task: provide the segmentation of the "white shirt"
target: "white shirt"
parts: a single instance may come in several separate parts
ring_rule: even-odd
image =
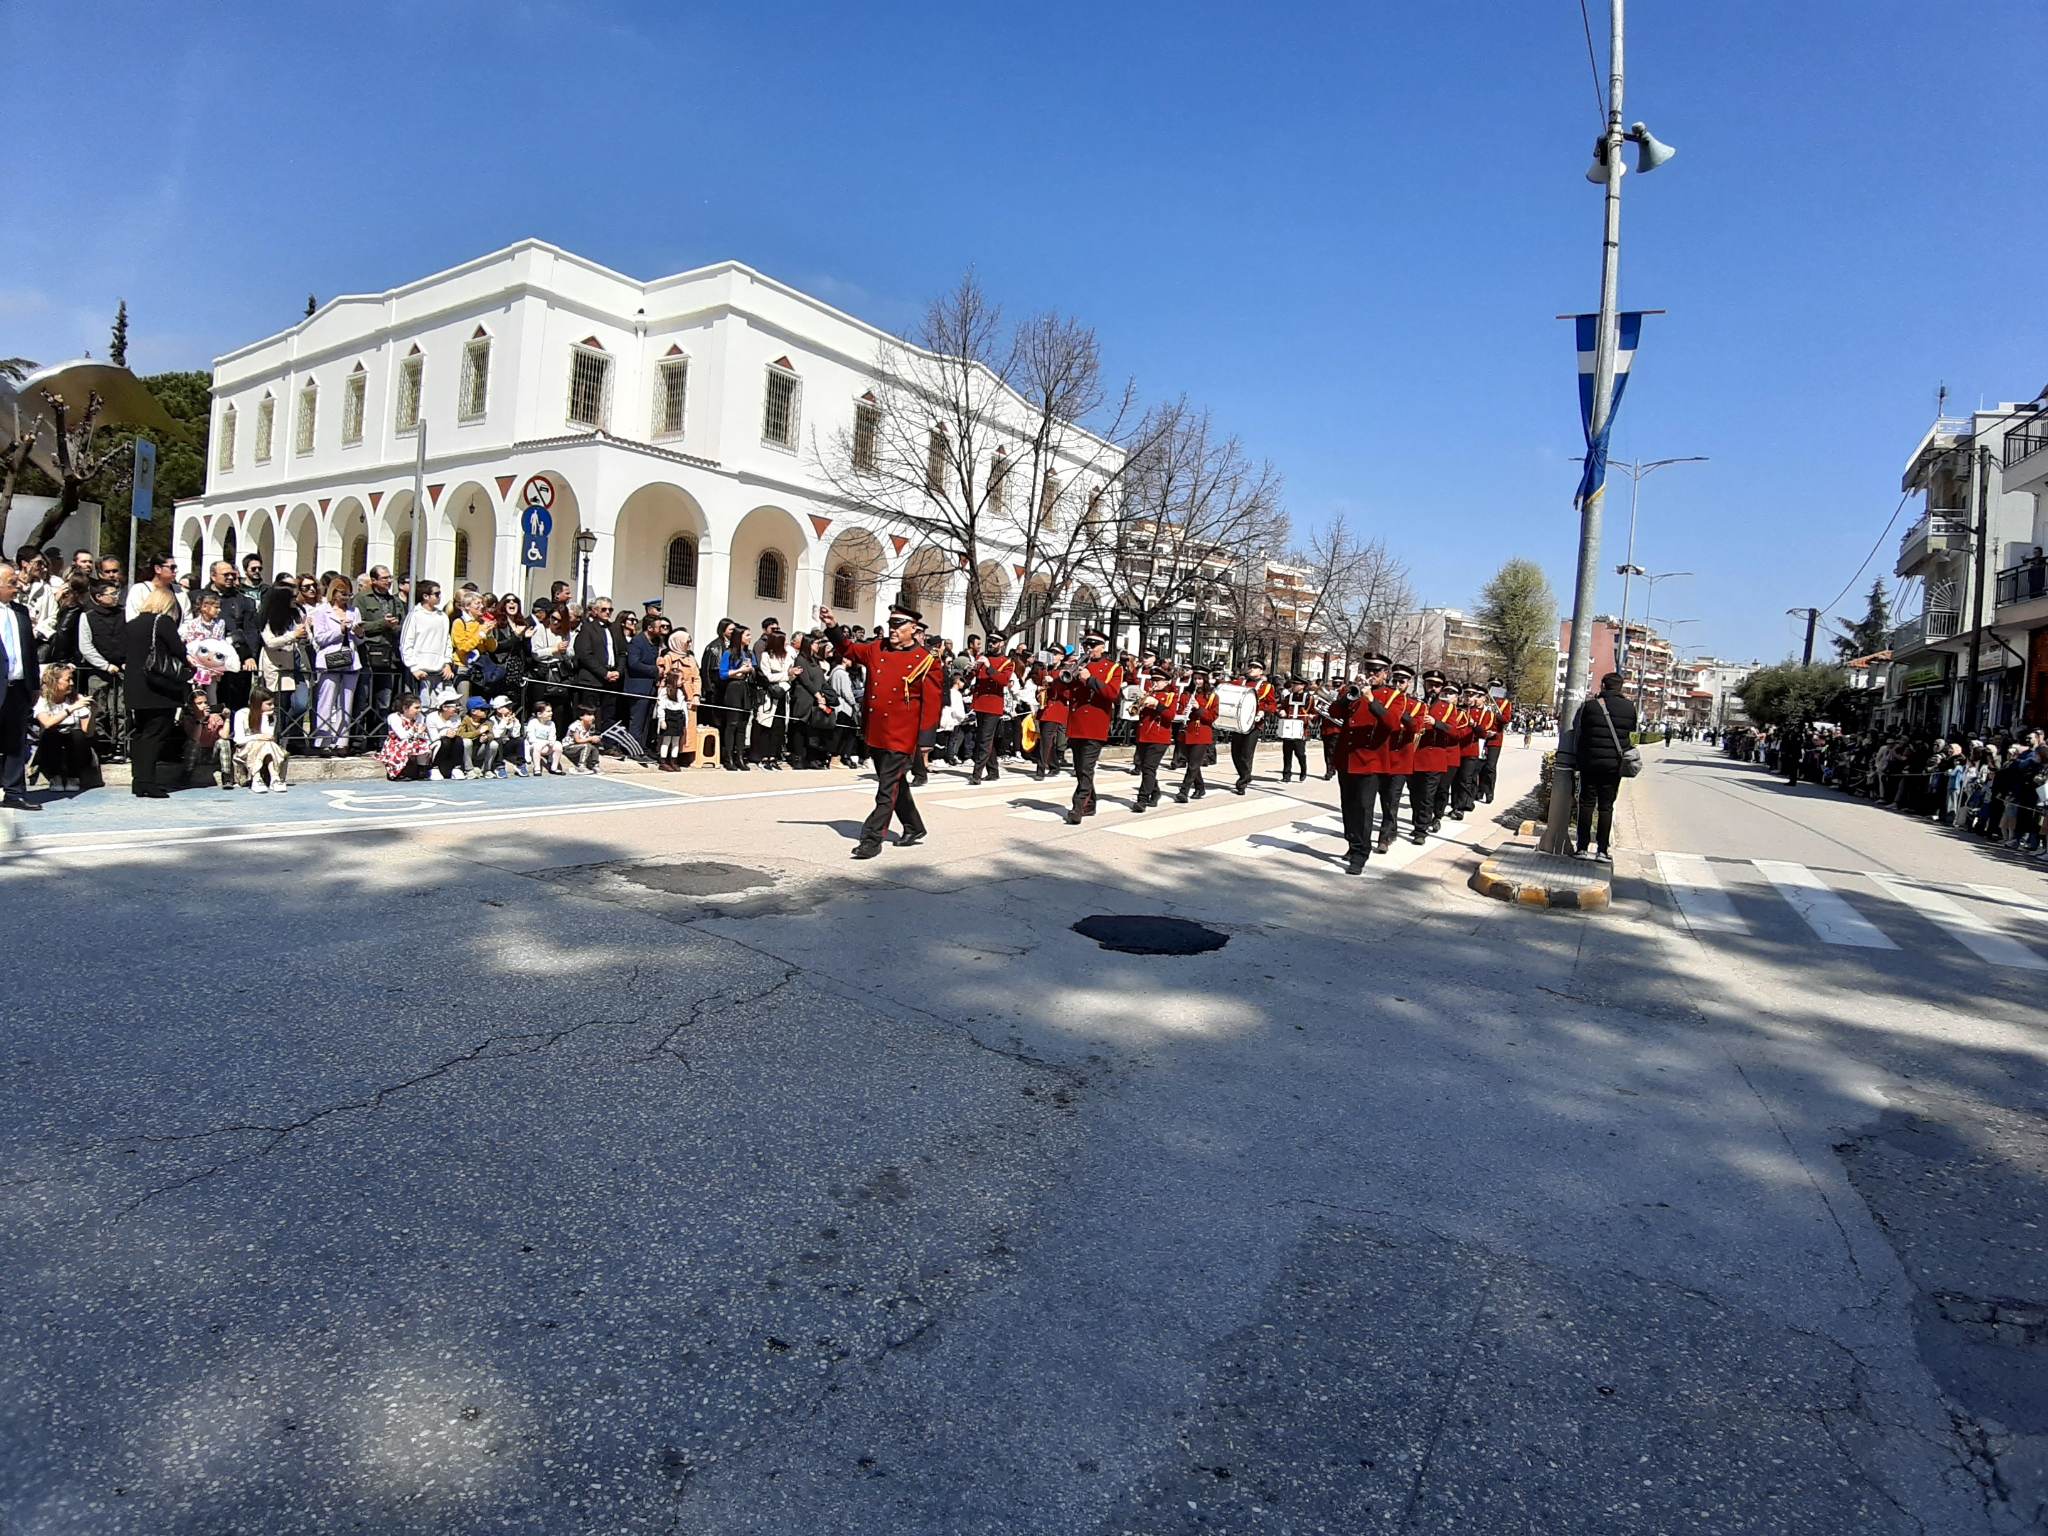
[[[551,719],[536,717],[527,722],[524,733],[525,739],[529,744],[540,746],[553,745],[556,739],[555,728]]]
[[[446,614],[423,606],[413,607],[407,614],[401,631],[400,652],[403,663],[408,669],[434,675],[452,662],[449,619]]]
[[[27,637],[24,633],[20,614],[13,603],[0,604],[0,649],[5,651],[5,681],[10,684],[24,681],[27,649]]]
[[[39,639],[48,640],[54,635],[57,620],[59,587],[45,578],[29,585],[22,596],[29,609],[33,628]]]
[[[131,586],[126,596],[124,610],[126,618],[131,620],[139,615],[141,601],[153,589],[154,583],[145,581]],[[172,587],[174,611],[181,620],[188,610],[182,588]]]

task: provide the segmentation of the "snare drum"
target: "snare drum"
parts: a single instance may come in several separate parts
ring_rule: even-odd
[[[1277,722],[1277,738],[1284,741],[1301,741],[1306,739],[1306,720],[1299,718],[1280,718]]]

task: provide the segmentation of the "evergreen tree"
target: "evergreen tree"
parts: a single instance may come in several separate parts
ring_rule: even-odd
[[[1839,660],[1845,662],[1883,650],[1892,626],[1890,605],[1881,578],[1875,580],[1867,597],[1866,613],[1862,619],[1852,624],[1836,624],[1837,632],[1832,641]]]
[[[118,366],[127,367],[128,315],[124,298],[118,304],[116,316],[113,323],[109,351],[109,360]]]
[[[1517,702],[1524,707],[1542,707],[1554,689],[1557,624],[1555,599],[1541,568],[1533,561],[1516,557],[1505,562],[1481,591],[1475,617],[1486,632],[1485,654]]]

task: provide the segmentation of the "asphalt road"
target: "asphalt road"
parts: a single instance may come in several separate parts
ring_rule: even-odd
[[[0,1532],[1633,1532],[1979,1532],[2042,1528],[2043,1327],[2041,980],[2014,952],[2048,957],[2042,875],[1898,818],[1679,749],[1626,792],[1620,906],[1606,918],[1514,910],[1464,891],[1470,833],[1347,879],[1334,861],[1325,782],[1062,825],[1063,783],[937,794],[926,847],[847,863],[864,789],[804,775],[689,775],[561,788],[437,786],[434,806],[364,798],[304,811],[185,800],[162,822],[68,806],[0,860],[26,976],[7,1015],[0,1123]],[[1086,916],[1181,917],[1227,940],[1196,956],[1122,954],[1071,931]],[[1965,919],[1929,909],[1917,881],[1939,881]],[[1515,752],[1503,789],[1533,781],[1534,754]]]

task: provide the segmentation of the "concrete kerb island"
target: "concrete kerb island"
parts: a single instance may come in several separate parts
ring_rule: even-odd
[[[1473,891],[1523,907],[1602,911],[1611,906],[1612,865],[1586,863],[1570,857],[1546,853],[1531,840],[1525,841],[1533,824],[1525,823],[1520,837],[1484,855],[1469,882]]]

